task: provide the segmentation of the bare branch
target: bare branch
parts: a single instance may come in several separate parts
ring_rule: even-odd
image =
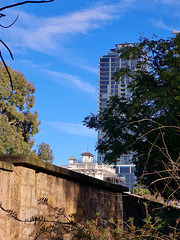
[[[7,15],[3,14],[0,14],[0,18],[5,17]]]
[[[0,41],[5,47],[8,51],[12,59],[13,60],[14,60],[13,55],[11,51],[8,46],[4,43],[5,42],[0,39]]]
[[[22,5],[32,3],[47,3],[55,1],[53,0],[42,0],[38,1],[24,1],[9,5],[5,6],[1,8],[0,7],[0,12],[6,9],[11,8]],[[1,59],[4,66],[7,72],[9,77],[12,90],[13,92],[13,88],[12,79],[10,73],[6,64],[2,55],[1,50],[0,52],[0,59]],[[13,55],[11,51],[8,46],[3,42],[5,41],[0,40],[0,43],[4,45],[4,46],[8,51],[13,61]],[[0,23],[0,27],[5,28],[9,28],[13,25],[15,24],[15,23],[18,19],[19,15],[17,15],[16,19],[9,25],[8,26],[4,26],[1,24]],[[0,16],[0,18],[7,16],[6,15],[1,13]]]
[[[12,78],[7,66],[3,58],[1,51],[0,52],[0,57],[5,68],[7,72],[9,77],[12,90],[13,92],[13,87]]]
[[[174,128],[180,130],[180,127],[176,126],[164,126],[159,123],[159,125],[162,125],[156,128],[154,128],[150,130],[136,139],[136,141],[135,141],[131,144],[126,147],[126,149],[127,149],[133,145],[135,143],[141,139],[145,137],[150,133],[161,129],[170,128]],[[136,122],[149,121],[151,120],[149,119],[145,119],[141,120],[133,122],[128,123],[128,124],[132,124]],[[153,119],[152,122],[154,122]]]
[[[145,164],[144,170],[143,171],[143,175],[145,173],[147,164],[149,160],[151,152],[153,148],[154,147],[157,140],[159,136],[159,133],[156,138],[149,151],[147,160]]]
[[[10,25],[6,26],[4,26],[0,24],[0,27],[5,28],[9,28],[13,25],[14,25],[17,20],[18,20],[19,16],[18,14],[16,18]]]
[[[11,8],[22,5],[32,3],[45,3],[52,2],[55,0],[44,0],[40,1],[25,1],[10,5],[2,7],[1,9],[0,7],[0,11],[10,8]]]

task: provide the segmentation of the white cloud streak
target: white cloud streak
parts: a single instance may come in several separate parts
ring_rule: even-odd
[[[152,24],[161,29],[167,30],[172,32],[173,28],[174,27],[168,27],[170,26],[166,25],[162,19],[151,19]]]
[[[51,77],[54,76],[53,80],[59,84],[64,85],[64,84],[69,86],[74,87],[80,90],[96,96],[97,94],[97,89],[89,83],[85,81],[84,81],[79,77],[78,76],[65,73],[58,72],[47,70],[44,71],[51,75]]]
[[[103,5],[70,13],[65,15],[48,18],[39,17],[26,13],[22,11],[18,11],[20,17],[19,21],[15,24],[9,33],[11,38],[13,38],[13,44],[16,44],[16,46],[22,46],[38,51],[46,52],[55,48],[59,42],[70,40],[70,37],[79,34],[87,35],[89,31],[100,28],[108,22],[116,17],[117,9],[117,4],[112,4],[110,5]],[[17,12],[15,11],[11,11],[11,15],[13,12],[16,16]]]
[[[161,3],[165,4],[173,6],[178,5],[180,6],[180,1],[178,0],[160,0],[160,2],[163,2]]]
[[[77,59],[77,55],[73,56],[73,53],[71,52],[71,58],[67,60],[67,51],[71,51],[69,50],[67,48],[67,43],[71,42],[73,39],[79,35],[85,35],[89,34],[92,30],[103,28],[105,25],[121,15],[120,12],[123,12],[126,4],[113,3],[108,5],[106,4],[100,4],[96,6],[89,8],[72,12],[66,14],[53,17],[39,17],[19,10],[10,10],[8,11],[10,18],[4,20],[9,20],[8,21],[5,25],[9,24],[9,21],[12,22],[19,13],[19,18],[17,22],[11,28],[6,30],[2,32],[1,37],[8,45],[13,51],[13,53],[18,52],[21,54],[28,50],[32,50],[54,56],[66,62],[70,65],[72,65],[93,73],[97,74],[97,69],[89,64],[88,60],[81,58]],[[126,0],[122,1],[126,2]]]
[[[79,59],[71,53],[71,59],[67,59],[67,44],[79,35],[86,35],[94,30],[103,28],[106,25],[110,23],[115,19],[119,19],[120,18],[130,11],[135,13],[138,8],[138,11],[151,11],[157,5],[167,6],[173,10],[173,17],[177,11],[180,4],[180,0],[151,0],[153,1],[145,0],[120,0],[118,1],[114,1],[110,4],[105,4],[103,0],[100,4],[86,9],[74,11],[67,14],[51,17],[40,17],[18,10],[13,10],[9,11],[12,19],[18,14],[20,15],[19,19],[13,27],[2,32],[1,36],[14,52],[18,49],[18,51],[22,51],[30,49],[54,56],[58,57],[69,64],[83,69],[93,73],[97,73],[97,69],[89,65],[88,62],[83,59]],[[150,22],[162,29],[169,30],[171,29],[163,23],[163,20],[159,20]]]
[[[89,129],[81,124],[74,123],[58,122],[49,122],[48,124],[52,126],[56,131],[64,132],[70,134],[86,137],[97,138],[97,135],[95,131],[91,129]]]
[[[101,28],[108,23],[117,18],[120,18],[125,13],[131,9],[135,10],[140,7],[141,9],[148,8],[159,3],[163,5],[170,5],[175,7],[180,4],[180,0],[152,0],[151,3],[149,1],[131,0],[122,0],[115,3],[103,5],[102,4],[94,7],[73,12],[64,15],[46,18],[44,17],[38,17],[34,15],[26,13],[22,11],[18,11],[20,18],[18,22],[9,30],[11,31],[6,31],[7,39],[10,39],[14,46],[28,48],[46,53],[52,54],[54,49],[55,49],[65,42],[69,41],[73,38],[71,37],[79,34],[83,35],[87,35],[90,31]],[[11,11],[11,14],[17,15],[17,11]]]

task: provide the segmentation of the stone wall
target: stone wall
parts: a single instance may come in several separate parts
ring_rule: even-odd
[[[5,209],[10,209],[16,211],[20,219],[24,220],[32,216],[39,215],[47,216],[49,213],[47,206],[42,205],[38,205],[38,199],[43,197],[48,198],[49,204],[55,207],[63,208],[66,214],[78,213],[83,217],[89,218],[95,215],[98,211],[104,219],[108,219],[113,216],[116,216],[122,219],[123,218],[122,197],[122,193],[127,190],[127,188],[106,182],[65,169],[44,162],[31,159],[24,156],[0,155],[0,202]],[[35,231],[35,227],[33,223],[22,223],[8,218],[4,212],[0,209],[0,240],[12,240],[16,239],[23,240],[29,240],[34,239]]]
[[[167,222],[167,224],[164,228],[170,229],[169,226],[173,227],[171,229],[175,228],[180,229],[180,220],[179,222],[180,216],[180,208],[179,208],[172,206],[166,206],[165,208],[165,205],[159,201],[151,200],[135,195],[127,193],[123,193],[123,199],[122,197],[123,203],[123,220],[126,221],[131,217],[135,218],[134,219],[134,222],[136,226],[141,227],[144,225],[144,219],[147,215],[147,212],[154,218],[158,216],[159,217]],[[145,205],[146,206],[148,211],[146,211]],[[167,231],[166,234],[168,234]]]

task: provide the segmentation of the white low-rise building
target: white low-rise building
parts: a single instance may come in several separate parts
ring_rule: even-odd
[[[77,162],[75,158],[74,157],[70,157],[69,160],[69,165],[64,165],[60,167],[63,167],[69,169],[73,171],[81,173],[89,176],[94,177],[101,180],[107,181],[113,183],[122,183],[124,180],[125,179],[121,177],[117,177],[117,175],[115,172],[115,168],[109,165],[105,164],[103,164],[99,165],[99,164],[94,162],[94,155],[89,152],[85,152],[81,154],[82,156],[82,162]]]

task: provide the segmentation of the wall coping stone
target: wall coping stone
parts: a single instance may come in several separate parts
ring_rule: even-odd
[[[92,177],[79,173],[75,172],[71,170],[54,165],[50,163],[45,162],[41,160],[34,159],[27,156],[18,154],[19,155],[6,154],[2,154],[4,155],[0,155],[0,169],[2,165],[6,167],[2,168],[11,171],[13,171],[13,166],[22,166],[36,170],[36,172],[42,172],[59,177],[73,181],[90,186],[96,187],[96,188],[113,192],[121,193],[126,192],[129,190],[128,188],[118,184],[114,184],[101,180]]]
[[[14,170],[14,166],[11,162],[1,161],[0,162],[0,169],[10,171],[12,172]]]
[[[143,200],[141,201],[145,202],[150,203],[153,203],[160,206],[160,208],[163,208],[165,206],[173,209],[174,208],[178,210],[180,214],[180,208],[176,206],[172,203],[173,204],[166,205],[166,203],[162,203],[164,202],[157,200],[159,199],[151,199],[138,195],[127,192],[126,191],[123,195],[123,197],[130,197],[135,199],[139,201]]]

